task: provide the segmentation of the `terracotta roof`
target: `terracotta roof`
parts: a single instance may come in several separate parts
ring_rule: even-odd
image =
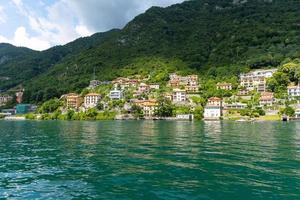
[[[207,100],[211,101],[221,101],[223,99],[216,97],[212,97]]]
[[[100,96],[100,94],[96,93],[89,93],[84,96]]]
[[[229,83],[218,83],[217,86],[231,86],[233,84]]]

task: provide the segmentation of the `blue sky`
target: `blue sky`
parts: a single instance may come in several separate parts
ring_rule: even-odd
[[[14,45],[28,47],[37,50],[44,50],[53,46],[67,43],[79,37],[88,36],[96,32],[101,32],[109,30],[113,28],[121,28],[129,21],[152,6],[160,6],[165,7],[176,3],[180,3],[185,0],[0,0],[0,42],[10,43]]]

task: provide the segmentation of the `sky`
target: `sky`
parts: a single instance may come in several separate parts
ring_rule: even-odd
[[[177,3],[183,2],[185,0],[0,0],[0,43],[10,43],[17,46],[27,47],[36,50],[44,50],[56,45],[60,45],[65,44],[77,38],[82,37],[89,36],[94,33],[107,31],[113,28],[121,28],[136,16],[142,13],[152,6],[158,6],[165,7]]]

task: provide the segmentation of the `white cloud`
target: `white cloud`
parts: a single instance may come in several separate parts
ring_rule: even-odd
[[[9,39],[5,37],[0,35],[0,43],[10,43],[16,46],[25,47],[29,47],[36,50],[42,50],[47,49],[51,47],[51,44],[44,40],[38,37],[30,37],[27,32],[25,27],[18,27],[14,34],[14,35],[13,39]]]
[[[82,25],[77,25],[75,29],[78,34],[82,37],[84,37],[92,35],[93,33],[89,30],[88,29],[86,26]]]
[[[137,15],[145,11],[152,6],[160,6],[164,7],[173,4],[182,2],[185,0],[108,0],[71,0],[61,0],[71,9],[75,12],[77,17],[81,24],[83,24],[91,30],[96,31],[106,31],[113,28],[122,28],[127,22],[131,20]]]
[[[27,1],[17,0],[10,0],[17,9],[18,13],[25,18],[28,24],[19,24],[14,34],[11,38],[7,38],[0,35],[0,42],[9,42],[18,46],[25,46],[37,50],[43,50],[55,45],[67,43],[79,37],[89,36],[96,32],[101,32],[109,30],[113,28],[121,28],[134,17],[152,6],[166,6],[184,1],[185,0],[83,0],[57,0],[52,4],[47,6],[44,1],[38,0],[36,4],[43,10],[40,11],[34,10],[32,6]],[[0,25],[5,19],[1,13],[3,13],[3,8],[0,7]]]
[[[30,37],[27,32],[25,27],[19,27],[16,31],[14,36],[14,40],[13,43],[18,46],[25,46],[25,47],[29,46],[33,49],[38,50],[43,50],[51,47],[50,43],[44,40],[42,39],[44,38],[34,37]]]
[[[0,7],[0,24],[2,24],[6,23],[6,16],[4,10],[4,9],[1,5]]]

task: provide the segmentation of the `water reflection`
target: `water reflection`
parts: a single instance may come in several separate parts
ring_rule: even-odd
[[[0,195],[5,198],[20,199],[81,199],[168,199],[243,199],[298,199],[300,183],[300,127],[298,122],[284,123],[270,122],[260,123],[210,122],[141,121],[87,122],[8,122],[0,121],[0,185]]]

